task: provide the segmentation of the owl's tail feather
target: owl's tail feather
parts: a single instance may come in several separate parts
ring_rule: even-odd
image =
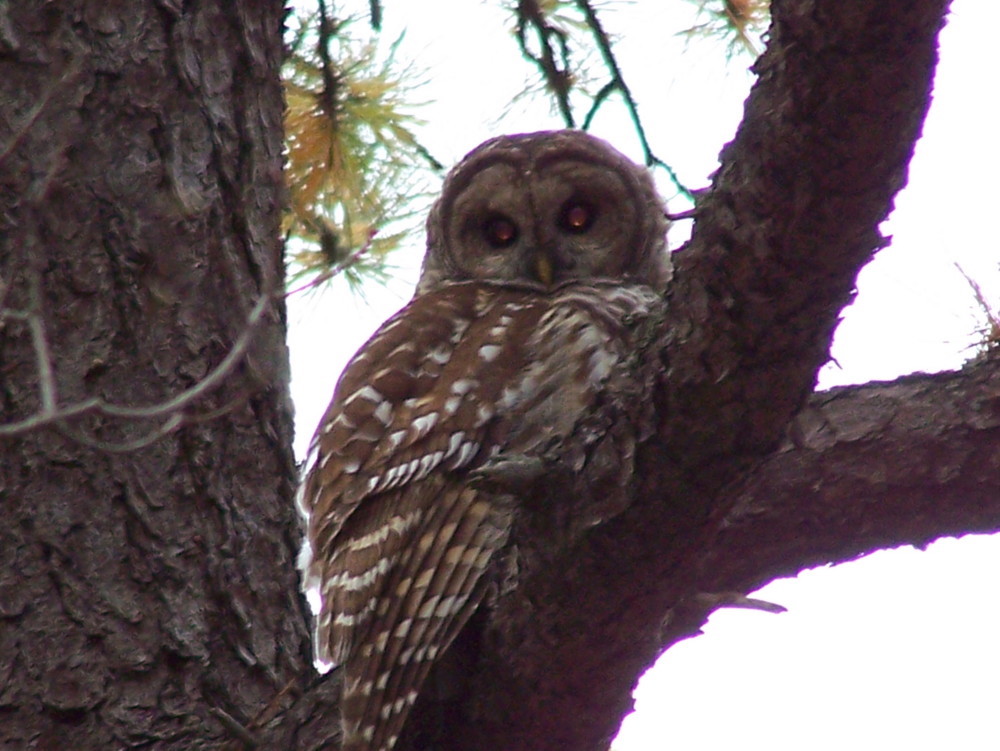
[[[431,479],[407,490],[421,493],[427,504],[422,524],[413,529],[409,544],[404,544],[385,581],[372,628],[360,638],[346,664],[342,702],[345,751],[391,751],[408,714],[432,665],[449,645],[481,600],[482,588],[476,586],[492,555],[506,540],[506,516],[494,508],[488,497],[468,487],[456,486],[445,477]]]

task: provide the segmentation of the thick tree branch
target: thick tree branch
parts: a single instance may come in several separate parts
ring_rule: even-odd
[[[813,3],[775,2],[768,50],[756,65],[760,78],[746,104],[746,117],[699,209],[692,242],[676,256],[676,276],[668,296],[669,318],[660,338],[647,352],[648,377],[658,380],[654,402],[659,428],[638,454],[636,502],[623,515],[596,529],[581,544],[541,570],[520,572],[521,586],[491,613],[477,673],[448,721],[452,736],[441,741],[446,748],[605,749],[630,705],[633,682],[682,628],[696,628],[705,612],[719,602],[712,592],[739,591],[754,575],[715,576],[711,568],[720,562],[710,556],[746,480],[778,447],[791,419],[807,402],[843,306],[851,299],[856,274],[885,242],[877,230],[901,184],[928,105],[939,31],[947,5],[943,0],[871,2],[842,0]],[[830,553],[819,539],[810,562]],[[426,702],[415,714],[442,711]],[[778,569],[761,566],[760,581]]]
[[[711,191],[703,198],[690,245],[679,253],[671,303],[676,316],[670,347],[672,397],[679,407],[694,409],[700,422],[707,403],[719,412],[732,405],[730,426],[710,440],[729,434],[719,451],[767,452],[814,386],[816,370],[828,359],[829,345],[842,308],[851,300],[857,273],[885,243],[877,227],[891,210],[894,193],[905,183],[908,164],[928,106],[939,31],[947,4],[946,0],[857,2],[775,3],[768,51],[754,66],[760,78],[747,101],[744,120],[734,141],[725,148]]]
[[[891,382],[836,389],[814,395],[805,409],[797,416],[782,447],[751,475],[713,541],[708,546],[693,577],[696,588],[705,592],[728,591],[749,592],[768,582],[815,566],[847,561],[874,550],[909,545],[922,546],[942,536],[1000,532],[1000,499],[996,479],[1000,472],[1000,359],[995,358],[958,372],[907,376]],[[716,605],[697,596],[673,609],[662,634],[667,645],[698,632]]]
[[[943,535],[1000,531],[1000,497],[996,479],[1000,473],[1000,358],[958,372],[905,377],[893,382],[838,389],[815,395],[791,426],[789,439],[754,475],[739,497],[709,556],[716,581],[745,590],[777,577],[791,575],[811,566],[848,560],[872,550],[909,544],[922,546]],[[721,559],[744,558],[743,575],[752,577],[737,583],[737,571],[728,572]]]

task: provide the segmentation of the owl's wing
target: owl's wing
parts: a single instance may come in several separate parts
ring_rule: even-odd
[[[481,493],[437,474],[407,489],[393,490],[387,495],[411,512],[419,507],[411,534],[399,538],[382,591],[372,603],[374,615],[360,632],[353,635],[353,650],[345,662],[342,713],[344,720],[343,749],[391,749],[424,680],[440,653],[445,650],[480,602],[484,589],[478,585],[493,554],[505,541],[509,525],[509,511]]]
[[[318,657],[344,667],[344,736],[359,744],[368,732],[387,739],[397,733],[423,679],[438,653],[445,649],[479,602],[482,588],[476,587],[494,552],[502,545],[509,527],[509,511],[499,499],[471,489],[453,471],[478,465],[490,454],[497,410],[505,388],[524,367],[525,344],[544,306],[519,293],[479,284],[456,284],[418,298],[386,323],[354,358],[341,379],[331,405],[316,434],[299,501],[309,516],[306,586],[319,585],[321,604],[316,623]]]
[[[340,664],[351,650],[351,638],[372,614],[366,605],[379,592],[393,562],[389,556],[410,537],[424,510],[418,503],[412,510],[393,492],[380,503],[372,500],[413,484],[440,468],[455,469],[468,465],[480,450],[481,436],[470,430],[453,429],[457,420],[442,420],[441,390],[443,371],[471,320],[465,295],[419,297],[386,322],[352,359],[339,381],[331,403],[312,440],[298,500],[308,520],[307,539],[300,562],[304,575],[304,589],[319,585],[322,605],[316,621],[318,658]],[[341,623],[331,620],[336,612]]]
[[[510,500],[472,487],[456,471],[477,467],[505,446],[516,452],[540,452],[552,441],[572,432],[624,350],[609,328],[621,318],[604,294],[569,291],[551,298],[484,284],[459,283],[419,297],[386,324],[356,356],[340,381],[333,402],[314,439],[312,462],[302,490],[303,505],[310,514],[308,537],[312,552],[306,574],[319,586],[322,601],[317,620],[317,646],[320,659],[343,665],[345,748],[390,749],[430,667],[464,624],[482,597],[481,580],[493,554],[504,544],[510,525]]]

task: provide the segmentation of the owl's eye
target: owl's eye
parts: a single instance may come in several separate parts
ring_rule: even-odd
[[[489,245],[495,249],[502,249],[510,246],[517,240],[518,234],[518,230],[517,226],[513,221],[502,215],[496,215],[489,218],[483,223],[482,228],[483,237]]]
[[[568,203],[563,208],[559,220],[559,226],[565,231],[572,233],[582,233],[590,229],[596,217],[596,210],[588,203],[574,200]]]

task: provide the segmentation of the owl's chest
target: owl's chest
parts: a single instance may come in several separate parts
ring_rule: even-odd
[[[649,288],[608,283],[567,285],[550,294],[514,287],[467,282],[449,285],[417,298],[386,324],[356,356],[343,377],[326,423],[330,427],[324,438],[329,453],[342,457],[345,479],[368,493],[420,480],[439,467],[448,471],[474,467],[501,452],[540,453],[569,436],[600,405],[618,398],[632,352],[632,326],[659,301]]]

